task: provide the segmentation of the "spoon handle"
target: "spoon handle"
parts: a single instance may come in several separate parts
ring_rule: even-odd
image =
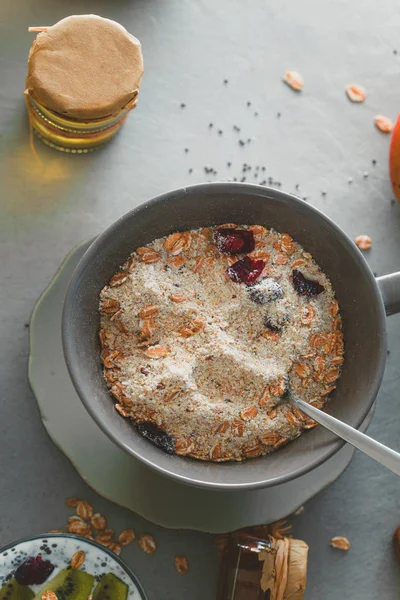
[[[336,435],[389,469],[396,474],[400,476],[400,454],[352,427],[330,415],[320,410],[298,398],[291,397],[294,404],[303,412]]]

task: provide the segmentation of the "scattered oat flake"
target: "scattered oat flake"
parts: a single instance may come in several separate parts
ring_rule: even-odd
[[[151,535],[145,534],[140,536],[138,543],[140,547],[145,553],[149,554],[153,554],[156,549],[156,543],[154,539]]]
[[[65,502],[66,506],[76,508],[78,504],[81,501],[75,497],[70,497],[72,498],[68,498]]]
[[[76,511],[79,517],[81,517],[84,521],[90,520],[93,515],[93,509],[91,505],[86,501],[80,501],[76,507]]]
[[[41,600],[57,600],[57,596],[56,595],[53,591],[49,590],[42,593]]]
[[[186,573],[189,569],[189,565],[187,557],[186,557],[182,555],[177,555],[174,560],[175,566],[176,569],[178,573],[182,574]]]
[[[91,523],[94,528],[98,530],[104,530],[106,526],[106,520],[104,516],[99,513],[97,513],[93,515],[91,519]]]
[[[286,71],[283,78],[284,82],[295,91],[300,91],[302,90],[304,86],[304,82],[302,77],[298,72],[294,71]]]
[[[393,122],[388,118],[382,115],[377,115],[375,118],[375,125],[381,132],[386,133],[391,133],[393,128]]]
[[[72,569],[79,569],[83,564],[85,560],[86,556],[84,551],[80,550],[81,551],[78,551],[72,556],[71,561],[71,565]]]
[[[366,250],[370,249],[372,245],[372,242],[371,238],[367,235],[363,234],[356,237],[355,240],[356,245],[362,250]]]
[[[118,541],[120,545],[125,546],[133,542],[135,538],[135,534],[133,530],[131,529],[127,529],[123,531],[119,534]]]
[[[336,536],[338,537],[333,537],[330,542],[330,545],[334,548],[344,551],[348,551],[350,548],[350,543],[348,539],[344,537],[340,536]]]
[[[356,84],[351,84],[346,87],[346,92],[349,98],[352,102],[360,103],[364,101],[366,97],[366,93],[365,89],[361,86]]]

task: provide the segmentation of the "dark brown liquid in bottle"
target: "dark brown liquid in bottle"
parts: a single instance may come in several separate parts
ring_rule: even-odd
[[[230,536],[222,558],[219,583],[218,589],[217,600],[270,600],[270,589],[265,592],[261,589],[260,584],[264,562],[259,560],[259,556],[260,552],[270,549],[270,545],[268,540],[264,540],[244,534],[238,534],[233,536]]]

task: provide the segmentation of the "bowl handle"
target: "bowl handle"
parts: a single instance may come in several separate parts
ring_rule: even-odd
[[[376,280],[382,296],[387,316],[400,312],[400,272],[396,272],[385,276],[379,277]]]

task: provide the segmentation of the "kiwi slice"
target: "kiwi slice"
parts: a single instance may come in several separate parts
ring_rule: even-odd
[[[35,597],[35,600],[41,600],[42,594],[45,592],[50,590],[54,592],[59,600],[87,600],[89,596],[94,583],[94,577],[87,572],[74,569],[64,569],[52,579],[46,583]]]
[[[102,576],[93,593],[92,600],[127,600],[128,594],[128,585],[112,573],[107,573]]]
[[[5,583],[4,585],[0,590],[0,600],[32,600],[35,595],[33,591],[27,586],[19,584],[14,578]]]

